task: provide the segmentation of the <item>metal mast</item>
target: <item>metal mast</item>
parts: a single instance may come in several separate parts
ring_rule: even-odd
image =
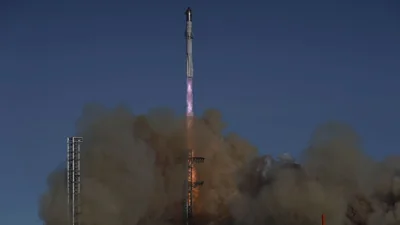
[[[186,203],[185,216],[186,224],[189,225],[193,216],[193,189],[194,189],[204,184],[204,181],[195,180],[193,175],[193,171],[195,166],[195,163],[203,163],[205,159],[204,157],[194,157],[193,155],[193,151],[189,149],[188,158],[188,165],[187,170],[188,168],[187,185],[187,196]]]
[[[188,150],[187,171],[188,169],[187,177],[185,199],[185,223],[188,225],[190,224],[193,213],[193,189],[196,188],[204,183],[203,181],[198,181],[196,176],[195,163],[204,163],[204,157],[194,157],[193,132],[193,121],[194,117],[193,108],[193,69],[192,46],[193,35],[192,30],[192,11],[190,7],[185,11],[186,19],[186,30],[185,34],[186,42],[186,65],[187,87],[187,94],[186,98],[187,106],[186,117],[187,121],[187,140]]]
[[[83,137],[68,137],[67,140],[67,182],[68,204],[68,211],[69,221],[70,225],[80,225],[79,214],[80,216],[80,194],[81,190],[80,169],[80,146],[83,141]]]

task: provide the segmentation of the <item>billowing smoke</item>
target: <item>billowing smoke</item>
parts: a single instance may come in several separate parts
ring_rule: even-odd
[[[303,152],[299,163],[294,162],[288,154],[276,160],[269,156],[259,156],[257,149],[248,142],[235,134],[224,135],[225,124],[220,113],[215,110],[208,110],[200,117],[196,118],[194,125],[195,141],[195,154],[206,158],[205,163],[197,166],[198,178],[205,181],[195,202],[195,224],[276,225],[320,225],[321,214],[326,214],[327,225],[400,225],[400,157],[391,157],[381,162],[376,162],[363,153],[360,139],[350,126],[338,123],[328,123],[318,128]],[[185,170],[185,161],[187,156],[184,117],[179,117],[169,110],[163,109],[154,110],[144,115],[135,115],[123,107],[110,109],[97,105],[87,105],[77,123],[77,135],[84,136],[84,143],[82,147],[82,211],[81,220],[84,225],[131,225],[182,224]],[[48,190],[41,198],[39,215],[47,225],[68,225],[66,189],[66,172],[64,166],[50,174],[48,180]]]

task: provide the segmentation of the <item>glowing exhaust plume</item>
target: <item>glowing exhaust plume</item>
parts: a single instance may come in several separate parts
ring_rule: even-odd
[[[190,123],[192,119],[191,117],[193,117],[193,95],[192,80],[191,78],[187,78],[187,115],[186,113],[188,120],[188,130],[189,132],[189,127],[191,127],[191,123]]]

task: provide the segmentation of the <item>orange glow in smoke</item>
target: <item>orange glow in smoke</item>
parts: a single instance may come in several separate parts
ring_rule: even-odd
[[[198,198],[199,194],[199,190],[198,188],[194,188],[193,191],[193,202]],[[196,182],[197,178],[197,172],[195,168],[193,168],[192,174],[192,178],[193,182]]]

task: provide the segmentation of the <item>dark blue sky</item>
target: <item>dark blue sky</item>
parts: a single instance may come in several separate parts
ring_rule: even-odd
[[[244,1],[116,1],[39,1],[0,1],[0,101],[1,105],[0,150],[0,173],[2,190],[0,194],[0,222],[9,225],[40,224],[37,214],[37,199],[46,187],[46,175],[64,160],[66,149],[65,137],[74,133],[74,123],[86,102],[96,101],[112,107],[120,103],[126,104],[136,112],[145,112],[152,107],[167,106],[183,114],[185,109],[185,44],[184,35],[185,23],[184,10],[190,4],[194,11],[194,43],[195,111],[198,115],[211,106],[220,109],[231,130],[236,131],[257,146],[262,153],[292,152],[296,155],[304,148],[314,127],[331,119],[344,121],[354,126],[363,139],[366,151],[377,159],[399,151],[400,77],[400,5],[396,0],[356,1],[297,1]]]

